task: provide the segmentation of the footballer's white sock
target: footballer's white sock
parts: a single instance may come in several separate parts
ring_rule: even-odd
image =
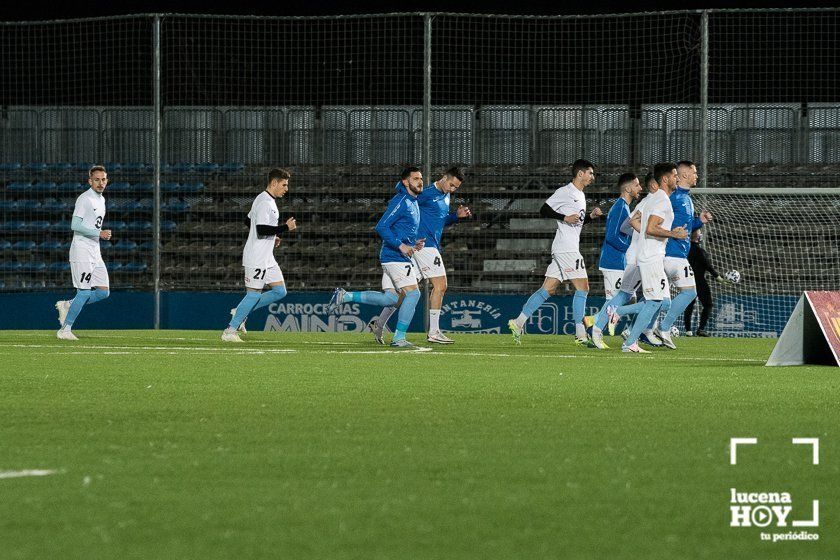
[[[384,307],[380,313],[379,318],[377,322],[380,327],[384,327],[387,323],[391,315],[398,309],[394,306],[387,306],[389,307]]]
[[[429,333],[436,333],[440,331],[439,322],[441,311],[440,309],[430,309],[429,314]]]
[[[528,320],[528,316],[523,313],[521,313],[515,320],[516,325],[520,328],[518,329],[523,329],[525,324]]]
[[[582,323],[576,323],[575,327],[576,329],[576,338],[583,340],[585,340],[587,337],[585,325]]]

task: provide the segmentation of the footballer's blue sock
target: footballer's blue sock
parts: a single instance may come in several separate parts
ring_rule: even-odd
[[[254,310],[267,306],[272,303],[283,299],[287,295],[287,291],[284,285],[278,285],[271,288],[269,291],[262,293],[257,303],[253,309]]]
[[[238,329],[239,327],[244,321],[260,300],[261,294],[255,291],[248,291],[236,308],[236,311],[233,318],[229,324],[229,327],[234,330]]]
[[[550,296],[549,292],[542,287],[530,296],[523,307],[521,314],[529,318]]]
[[[647,300],[644,303],[642,308],[632,325],[629,335],[624,344],[626,346],[631,346],[637,342],[640,335],[650,321],[651,317],[655,316],[661,305],[661,301]]]
[[[662,312],[663,313],[667,313],[671,306],[671,298],[664,298],[658,312],[654,314],[647,326],[646,330],[653,329]]]
[[[373,291],[367,291],[363,292],[345,292],[343,302],[358,302],[371,305],[375,305],[384,307],[397,305],[398,295],[392,291],[383,292]]]
[[[71,302],[63,327],[70,328],[76,320],[82,309],[87,303],[93,295],[93,290],[88,290],[78,289],[76,295]]]
[[[671,306],[660,326],[660,330],[669,330],[673,325],[679,316],[681,316],[687,306],[695,299],[697,294],[695,289],[687,289],[682,291],[675,297]]]
[[[632,298],[632,294],[619,290],[616,295],[604,304],[597,315],[594,324],[598,329],[603,330],[607,324],[608,320],[607,308],[611,306],[619,307],[623,305]]]
[[[616,312],[622,316],[636,314],[640,313],[644,306],[646,300],[642,300],[634,304],[628,305],[624,305],[617,308]]]
[[[573,313],[573,319],[576,325],[582,324],[584,319],[586,302],[588,291],[576,290],[573,297],[572,307]]]
[[[393,339],[394,341],[404,339],[412,319],[414,315],[416,306],[420,298],[420,292],[418,288],[405,293],[403,301],[398,312],[398,319],[396,328]]]

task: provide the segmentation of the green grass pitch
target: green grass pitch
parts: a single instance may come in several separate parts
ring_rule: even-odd
[[[620,354],[615,338],[605,352],[575,347],[570,337],[526,336],[519,348],[506,336],[455,336],[456,344],[426,352],[392,351],[374,344],[370,335],[252,333],[242,345],[223,345],[214,331],[80,331],[78,343],[58,342],[52,332],[0,331],[0,471],[53,470],[49,476],[0,477],[0,559],[226,558],[347,559],[567,558],[572,559],[827,559],[840,557],[840,457],[837,434],[840,423],[840,370],[827,367],[763,368],[774,341],[678,338],[678,351],[657,351],[647,356]],[[809,519],[811,498],[821,502],[818,542],[765,542],[759,533],[770,529],[729,527],[730,487],[747,492],[786,491],[792,494],[795,517]],[[760,445],[740,448],[738,465],[729,465],[730,437],[757,437]],[[792,437],[820,437],[820,465],[812,465],[810,447],[791,445]]]

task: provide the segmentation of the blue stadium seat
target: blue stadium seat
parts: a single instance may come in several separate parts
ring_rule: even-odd
[[[148,267],[145,263],[135,262],[131,262],[122,267],[122,272],[138,274],[138,273],[142,273],[146,271]]]
[[[183,174],[192,173],[194,170],[194,166],[192,163],[184,162],[180,162],[171,166],[171,171],[178,174]]]
[[[81,173],[85,173],[89,172],[90,168],[96,164],[89,162],[76,162],[73,166],[74,170]]]
[[[135,212],[138,207],[138,202],[131,200],[124,201],[119,201],[108,204],[108,211],[115,213]]]
[[[185,213],[189,211],[190,206],[188,203],[175,198],[173,198],[163,205],[162,209],[166,212],[173,213]]]
[[[219,164],[215,163],[208,162],[204,162],[197,165],[195,169],[198,173],[210,174],[218,172],[220,168]]]
[[[0,263],[0,272],[18,272],[22,269],[22,264],[18,262],[8,261]]]
[[[110,183],[107,187],[107,191],[111,191],[116,193],[127,192],[131,191],[131,186],[129,182],[123,181],[115,181],[117,182]]]
[[[117,173],[121,172],[123,168],[122,164],[117,162],[107,162],[103,164],[107,170],[108,174]]]
[[[56,261],[51,263],[47,266],[47,270],[52,273],[58,273],[70,271],[71,267],[69,262],[63,261]]]
[[[147,220],[137,220],[129,223],[125,229],[130,232],[148,232],[152,230],[152,222]]]
[[[100,251],[105,252],[109,251],[113,249],[113,245],[110,241],[104,240],[100,240]]]
[[[0,230],[4,231],[13,232],[19,232],[23,230],[26,226],[26,222],[18,220],[11,220],[13,221],[0,222]]]
[[[114,251],[123,252],[133,252],[137,250],[137,243],[133,241],[129,240],[121,240],[112,246]]]
[[[106,265],[106,269],[111,273],[120,271],[123,267],[123,263],[116,261],[112,261],[114,262],[107,262]]]
[[[150,198],[142,198],[138,203],[137,212],[143,212],[145,213],[152,212],[154,208],[154,200]]]
[[[138,251],[148,252],[152,252],[154,249],[154,242],[152,241],[147,241],[138,245],[137,248]]]
[[[42,233],[47,232],[50,228],[50,222],[43,220],[37,220],[28,222],[24,229],[31,232],[38,233]]]
[[[47,266],[45,262],[41,261],[30,261],[22,264],[20,271],[24,273],[32,273],[43,272]]]
[[[69,163],[63,162],[57,163],[52,163],[48,165],[49,171],[58,173],[71,171],[73,169],[73,165]]]
[[[64,182],[58,185],[57,191],[61,193],[74,194],[78,195],[86,189],[88,185],[75,181],[71,181],[67,182]]]
[[[112,222],[108,222],[103,225],[103,229],[109,230],[109,229],[116,232],[126,230],[127,226],[126,222],[118,220]]]
[[[31,199],[25,199],[19,201],[17,210],[20,212],[30,213],[34,213],[38,211],[42,208],[42,203],[39,201]]]
[[[5,200],[0,200],[0,211],[4,214],[11,214],[18,210],[21,201],[15,200],[7,200],[3,199]]]
[[[18,192],[27,190],[31,189],[32,185],[30,182],[22,182],[16,181],[11,183],[7,186],[7,190],[14,192]]]
[[[31,252],[36,248],[37,244],[35,241],[29,240],[22,240],[14,243],[11,248],[14,251]]]
[[[160,182],[160,189],[162,193],[169,193],[178,192],[180,188],[179,183],[175,182]]]
[[[196,193],[201,192],[204,188],[204,184],[201,182],[189,182],[183,184],[181,188],[181,192],[190,193]]]
[[[7,240],[0,240],[0,252],[2,252],[10,250],[12,246],[11,242]]]
[[[72,235],[71,226],[71,222],[65,219],[62,220],[57,222],[52,223],[49,229],[50,233]]]
[[[133,186],[135,191],[141,193],[150,193],[154,191],[154,187],[153,183],[149,182],[143,182],[139,183],[135,183]]]
[[[47,240],[49,241],[44,241],[37,245],[37,249],[42,252],[57,252],[63,250],[64,246],[61,242],[54,240]]]
[[[40,193],[45,193],[55,191],[57,186],[55,182],[47,181],[41,181],[33,184],[33,190]]]
[[[32,162],[25,164],[24,169],[29,172],[40,173],[46,171],[48,167],[47,163],[41,162]]]
[[[169,233],[173,232],[177,229],[177,225],[174,221],[168,220],[163,220],[160,225],[160,229],[162,233]]]
[[[16,162],[8,162],[6,163],[0,163],[0,172],[6,173],[15,171],[19,171],[22,167],[20,163]]]
[[[144,173],[152,171],[152,167],[150,164],[133,162],[135,163],[123,163],[121,169],[122,173]]]
[[[230,174],[239,173],[244,170],[244,164],[240,163],[230,162],[224,164],[221,168],[222,172]]]

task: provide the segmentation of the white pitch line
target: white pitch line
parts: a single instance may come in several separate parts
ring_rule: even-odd
[[[56,473],[59,471],[47,469],[33,469],[31,470],[9,471],[0,472],[0,479],[5,479],[29,477],[33,477],[48,476]]]

